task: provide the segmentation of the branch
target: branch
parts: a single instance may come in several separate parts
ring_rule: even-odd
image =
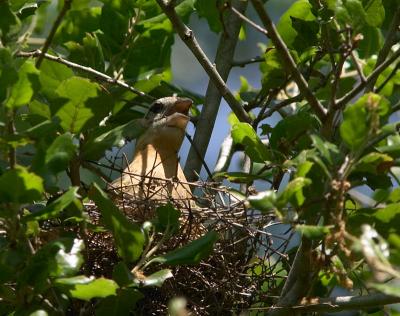
[[[175,11],[170,1],[162,0],[157,0],[157,2],[171,22],[177,33],[183,41],[192,52],[208,75],[220,94],[222,95],[238,118],[241,121],[250,123],[251,119],[242,106],[236,99],[225,83],[225,82],[219,73],[215,68],[199,45],[194,35],[192,30],[187,27],[181,20]]]
[[[263,28],[248,18],[228,3],[224,4],[231,9],[239,18],[250,25],[258,31],[263,34],[267,36],[268,36],[268,32]]]
[[[109,76],[90,67],[83,66],[64,59],[60,57],[51,55],[46,53],[44,54],[39,50],[29,52],[20,52],[16,53],[17,58],[18,57],[30,58],[28,57],[39,58],[42,56],[46,59],[62,64],[63,64],[72,69],[75,69],[89,74],[100,80],[111,84],[115,84],[125,89],[126,89],[135,94],[145,98],[153,102],[155,98],[141,91],[134,88],[123,81],[115,79]]]
[[[375,69],[383,63],[389,54],[391,50],[391,47],[395,44],[396,40],[396,34],[398,30],[400,23],[400,7],[398,7],[393,17],[387,36],[384,44],[378,55],[377,61],[375,65]],[[375,83],[376,83],[377,77],[372,80],[371,80],[366,87],[366,91],[373,91]]]
[[[237,61],[233,61],[232,64],[233,67],[244,67],[249,64],[263,62],[265,61],[265,58],[258,56],[247,60]]]
[[[400,63],[399,61],[395,67],[394,67],[392,71],[382,83],[379,87],[377,87],[375,91],[376,93],[380,93],[380,92],[386,85],[397,73],[397,72],[400,68]]]
[[[287,278],[276,307],[273,307],[268,311],[267,316],[287,315],[286,310],[281,308],[294,306],[300,302],[301,298],[305,296],[309,289],[312,282],[312,265],[311,258],[312,242],[304,236],[298,249],[291,269]]]
[[[265,119],[269,117],[275,112],[281,109],[286,106],[296,102],[298,102],[302,100],[302,96],[300,94],[290,98],[286,99],[278,103],[273,106],[267,111],[263,114],[260,121]]]
[[[292,315],[296,313],[315,312],[321,313],[326,312],[337,312],[347,310],[363,310],[375,307],[393,304],[400,303],[400,297],[388,295],[380,293],[375,293],[370,295],[358,296],[347,296],[318,299],[317,303],[306,304],[289,307],[271,307],[269,310],[274,312],[274,315]]]
[[[231,135],[230,131],[229,133],[224,140],[221,145],[220,148],[217,161],[213,172],[215,175],[215,173],[224,172],[228,170],[234,151],[234,144]]]
[[[268,33],[268,35],[278,52],[283,61],[283,63],[287,71],[292,75],[293,79],[296,83],[301,93],[316,113],[318,117],[323,121],[326,115],[326,110],[321,104],[309,88],[306,81],[298,69],[296,64],[291,55],[286,45],[278,33],[273,23],[265,9],[261,0],[251,0],[252,3],[264,26]]]
[[[196,126],[196,131],[193,138],[194,145],[191,146],[184,170],[186,177],[189,181],[193,181],[197,179],[207,150],[218,112],[222,97],[223,96],[240,121],[251,122],[251,119],[240,103],[236,99],[227,87],[225,83],[231,70],[233,57],[239,34],[241,24],[241,20],[235,15],[230,12],[224,18],[225,31],[221,34],[215,59],[215,63],[216,67],[211,65],[211,63],[201,49],[196,40],[193,34],[178,18],[173,8],[165,5],[163,1],[157,0],[159,3],[163,3],[162,7],[164,11],[170,19],[179,35],[199,61],[209,76],[209,83],[207,89],[203,108]],[[247,1],[236,0],[231,4],[243,12],[247,6]]]
[[[73,0],[64,0],[64,4],[56,19],[44,44],[41,53],[38,58],[36,62],[36,68],[40,68],[42,62],[50,46],[55,34],[63,19],[65,15],[70,8]]]
[[[376,81],[376,80],[381,73],[392,63],[399,57],[400,57],[400,49],[398,49],[391,57],[384,62],[379,65],[375,69],[368,77],[365,82],[361,82],[352,90],[336,102],[336,108],[340,108],[344,106],[352,99],[358,94],[371,82]]]

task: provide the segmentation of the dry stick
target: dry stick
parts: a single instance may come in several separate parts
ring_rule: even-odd
[[[283,61],[283,63],[287,71],[292,75],[293,79],[296,83],[301,93],[308,102],[317,115],[323,121],[326,115],[326,110],[321,104],[310,89],[306,81],[298,69],[296,64],[291,55],[286,45],[278,33],[273,23],[265,9],[262,1],[258,0],[251,0],[252,3],[266,30],[268,32],[268,36],[271,40],[277,50]]]
[[[341,108],[343,107],[365,88],[370,82],[374,82],[383,71],[392,63],[397,60],[400,56],[400,49],[398,49],[391,57],[382,63],[367,77],[365,82],[361,82],[354,88],[344,96],[336,102],[336,108]]]
[[[22,57],[27,58],[32,57],[36,58],[37,57],[43,56],[43,58],[62,64],[66,65],[67,67],[87,73],[102,81],[112,84],[115,84],[121,87],[130,91],[131,92],[147,99],[150,101],[154,101],[155,98],[141,91],[134,88],[123,81],[115,79],[109,76],[90,67],[88,67],[78,64],[72,62],[57,56],[54,56],[46,53],[44,54],[39,50],[29,52],[19,52],[15,55],[18,57]]]
[[[251,122],[251,119],[241,104],[236,99],[228,88],[225,83],[229,75],[232,65],[233,56],[238,39],[241,24],[241,20],[229,12],[224,19],[225,31],[221,34],[215,59],[216,66],[212,66],[210,62],[197,43],[193,34],[178,18],[173,8],[169,5],[164,4],[162,7],[164,11],[170,19],[178,33],[206,71],[210,79],[207,89],[203,108],[196,126],[196,131],[193,138],[193,141],[196,147],[191,146],[184,170],[187,179],[191,181],[195,180],[200,172],[202,163],[201,162],[204,158],[210,141],[222,97],[224,97],[227,102],[240,121]],[[247,2],[236,0],[232,4],[243,12],[247,6]],[[160,4],[165,2],[158,0]]]
[[[380,92],[386,85],[397,73],[397,72],[400,68],[400,63],[399,61],[395,67],[394,67],[392,71],[382,83],[379,87],[377,87],[375,92],[377,93],[381,93]]]
[[[258,56],[247,60],[238,61],[234,61],[231,63],[232,67],[244,67],[249,64],[258,63],[265,61],[265,58],[261,57],[262,56]]]
[[[336,312],[348,310],[363,310],[379,306],[400,303],[400,297],[378,293],[371,294],[362,296],[350,296],[334,297],[323,299],[319,299],[318,303],[313,303],[288,307],[256,308],[251,308],[248,310],[256,310],[260,311],[268,309],[270,310],[279,311],[283,315],[298,315],[295,313],[310,313]]]
[[[225,138],[221,145],[216,164],[215,165],[213,173],[215,174],[216,173],[223,172],[227,171],[231,162],[232,157],[235,151],[234,148],[234,143],[231,134],[230,130],[229,133]]]
[[[262,120],[269,117],[275,112],[292,103],[298,102],[302,100],[302,96],[300,94],[290,98],[286,99],[277,104],[272,107],[262,116]]]
[[[36,68],[40,68],[42,62],[45,56],[44,56],[47,52],[50,46],[55,34],[63,19],[65,15],[70,8],[73,0],[64,0],[64,4],[55,21],[45,42],[43,46],[42,51],[36,62]]]
[[[225,83],[221,76],[215,68],[199,45],[191,29],[190,29],[184,24],[176,13],[171,3],[164,0],[157,0],[157,2],[163,11],[170,20],[177,33],[183,41],[192,52],[208,75],[213,83],[236,115],[240,121],[251,123],[251,119],[240,103],[236,99]]]
[[[228,3],[224,4],[231,9],[238,17],[250,25],[258,31],[267,36],[268,38],[268,32],[260,26],[244,15],[235,8]]]
[[[396,38],[396,34],[399,30],[400,22],[400,7],[398,7],[393,17],[387,36],[384,44],[378,55],[378,57],[375,65],[375,69],[377,69],[385,60],[389,54],[393,45],[395,44]],[[375,83],[376,83],[377,77],[372,79],[366,86],[366,92],[371,91],[373,91]]]

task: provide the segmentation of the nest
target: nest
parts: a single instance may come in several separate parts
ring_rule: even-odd
[[[161,245],[155,254],[160,255],[187,244],[210,230],[216,231],[219,237],[210,256],[196,265],[180,265],[172,268],[158,265],[152,265],[140,272],[148,275],[163,268],[171,268],[174,277],[166,280],[161,288],[143,288],[144,299],[139,302],[138,313],[144,315],[165,315],[169,301],[175,297],[184,297],[187,302],[187,311],[192,315],[232,315],[251,308],[260,308],[270,305],[285,277],[282,272],[288,258],[285,254],[290,238],[275,236],[265,230],[270,226],[276,224],[273,214],[264,214],[247,208],[244,202],[233,195],[231,191],[214,183],[183,183],[176,180],[157,179],[158,183],[157,190],[165,190],[161,196],[165,198],[154,201],[145,197],[141,199],[128,193],[127,187],[111,188],[109,193],[113,196],[118,207],[133,221],[140,223],[155,216],[155,206],[170,203],[181,212],[179,231]],[[108,233],[92,233],[88,241],[87,272],[100,276],[111,276],[113,267],[119,260],[113,243],[112,236]],[[179,185],[192,188],[195,193],[190,200],[176,200],[170,196],[170,188]],[[95,206],[90,206],[88,211],[93,223],[99,223],[101,215]],[[163,236],[160,232],[152,243],[158,243]],[[164,181],[164,185],[159,185]]]

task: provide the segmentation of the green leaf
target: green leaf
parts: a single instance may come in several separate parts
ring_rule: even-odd
[[[377,27],[381,26],[385,18],[385,10],[382,4],[382,0],[368,0],[365,6],[366,17],[366,21],[370,26]]]
[[[139,76],[149,71],[159,71],[159,69],[165,69],[170,68],[170,61],[173,41],[174,41],[172,25],[167,18],[163,23],[156,24],[144,31],[135,42],[135,44],[129,51],[129,61],[125,67],[124,74],[127,78],[139,78]]]
[[[14,108],[22,106],[28,104],[31,100],[35,92],[39,90],[40,85],[39,80],[39,72],[32,61],[28,60],[19,68],[18,74],[18,80],[13,86],[11,90],[10,96],[5,105],[10,108]]]
[[[96,133],[89,135],[88,141],[84,143],[82,149],[82,154],[85,159],[90,159],[95,160],[103,157],[106,150],[119,145],[124,138],[128,138],[131,140],[135,139],[141,135],[146,129],[146,127],[142,120],[134,120],[124,124],[116,127],[110,130],[105,129],[99,129]],[[104,132],[102,131],[107,130]]]
[[[111,50],[116,53],[121,47],[124,42],[128,29],[130,17],[123,14],[117,10],[109,3],[105,3],[101,10],[100,24],[100,28],[105,36],[109,45],[111,46]]]
[[[278,122],[278,123],[273,129],[270,139],[270,144],[271,148],[282,154],[290,154],[292,150],[296,151],[308,148],[310,144],[310,139],[307,134],[308,133],[316,132],[320,125],[318,118],[307,111],[303,110],[293,115],[289,116]]]
[[[393,203],[395,204],[390,204],[386,207],[382,209],[378,209],[373,215],[376,219],[383,223],[388,224],[397,222],[400,218],[400,203]]]
[[[373,288],[374,288],[380,292],[385,294],[387,295],[400,297],[400,293],[399,286],[397,285],[385,284],[377,283],[373,283],[369,285]]]
[[[73,239],[71,247],[67,247],[63,244],[60,248],[56,254],[55,258],[56,264],[57,269],[50,274],[52,276],[67,276],[72,275],[78,272],[84,261],[83,257],[81,253],[85,247],[83,240],[77,239]]]
[[[99,94],[99,89],[98,85],[93,83],[88,80],[78,77],[73,77],[64,81],[63,81],[57,90],[58,95],[67,101],[56,111],[55,115],[60,119],[60,124],[65,131],[75,134],[80,132],[84,129],[99,122],[108,112],[107,106],[110,106],[111,100],[104,99]]]
[[[102,214],[102,219],[105,225],[113,234],[117,248],[118,254],[124,259],[129,262],[136,261],[141,255],[145,241],[144,233],[138,225],[130,221],[125,217],[108,197],[100,188],[97,184],[94,184],[89,193],[90,198],[94,201],[99,208]]]
[[[248,200],[251,206],[262,212],[270,212],[270,211],[275,209],[276,207],[277,197],[275,191],[271,190],[260,192],[258,194],[249,196],[247,200]]]
[[[295,206],[301,206],[304,202],[305,200],[302,189],[306,186],[310,185],[312,181],[310,179],[302,177],[296,177],[298,178],[294,179],[288,183],[283,192],[279,194],[278,200],[277,202],[280,207],[284,207],[288,202],[291,202],[295,204]]]
[[[116,295],[119,286],[112,280],[101,277],[101,278],[94,279],[93,277],[89,278],[84,276],[77,276],[79,277],[65,278],[60,278],[55,281],[55,284],[67,292],[68,296],[79,299],[87,301],[91,300],[93,298],[102,298]]]
[[[307,0],[297,0],[282,16],[277,25],[277,30],[288,47],[290,49],[301,51],[310,46],[311,46],[316,37],[316,33],[318,32],[318,28],[315,22],[309,22],[311,21],[315,21],[315,17],[312,13],[312,8],[310,4]]]
[[[163,232],[165,235],[168,231],[168,234],[173,234],[177,231],[179,230],[180,225],[179,218],[181,214],[180,210],[175,209],[172,204],[168,203],[168,204],[157,207],[156,211],[157,215],[156,226],[158,231]]]
[[[312,21],[303,20],[303,19],[290,16],[292,27],[297,31],[297,35],[293,42],[293,47],[300,53],[304,52],[311,47],[318,45],[318,41],[319,25],[316,21],[310,20]]]
[[[78,208],[82,209],[82,205],[79,199],[78,191],[79,187],[72,187],[61,196],[49,204],[44,208],[34,213],[25,216],[23,219],[25,222],[33,220],[45,220],[56,217],[64,210],[73,203],[78,206]]]
[[[375,54],[382,48],[384,42],[384,38],[380,29],[375,27],[372,27],[367,25],[363,27],[362,32],[364,39],[360,42],[358,51],[360,56],[360,58],[366,58]]]
[[[347,146],[353,151],[358,149],[364,145],[369,135],[371,125],[370,127],[371,114],[378,112],[380,105],[384,103],[381,96],[372,93],[368,93],[360,98],[356,103],[347,107],[344,112],[344,118],[340,128],[340,135]]]
[[[159,271],[158,271],[145,278],[140,280],[142,285],[146,287],[151,287],[155,286],[157,287],[161,287],[165,281],[166,280],[173,277],[172,271],[169,269],[164,269]]]
[[[69,51],[69,60],[80,64],[84,64],[85,66],[90,67],[101,72],[104,72],[105,66],[103,53],[102,49],[101,44],[96,33],[87,33],[83,40],[83,45],[72,41],[65,44]]]
[[[245,148],[245,153],[251,158],[253,162],[258,162],[262,163],[268,161],[270,158],[270,156],[267,148],[262,142],[250,124],[246,123],[238,123],[233,125],[231,133],[233,140],[236,144],[242,144]]]
[[[57,173],[67,169],[69,162],[75,153],[77,149],[73,142],[72,134],[67,133],[57,137],[47,150],[45,158],[45,164],[52,172]]]
[[[15,67],[13,58],[11,52],[8,48],[0,48],[0,101],[3,101],[8,95],[7,91],[9,87],[16,83],[18,79],[18,73]]]
[[[264,179],[270,174],[269,170],[268,173],[256,174],[251,174],[243,172],[222,172],[214,174],[214,178],[216,179],[218,178],[222,178],[226,179],[231,182],[236,183],[251,183],[256,180]]]
[[[321,226],[303,225],[296,225],[296,230],[309,239],[318,240],[322,239],[326,235],[330,232],[330,228],[327,226]]]
[[[100,28],[101,7],[95,6],[88,8],[88,7],[77,10],[70,10],[66,15],[61,25],[58,29],[54,41],[56,43],[65,43],[69,41],[73,41],[81,43],[83,38],[89,33],[94,32]]]
[[[47,96],[51,98],[55,98],[58,96],[56,92],[57,89],[62,82],[74,76],[74,72],[69,68],[65,65],[45,59],[44,59],[41,65],[39,78],[41,85],[41,91]]]
[[[4,47],[10,41],[17,35],[20,29],[21,23],[17,17],[12,11],[8,2],[9,1],[1,1],[0,4],[0,38]]]
[[[36,2],[34,3],[28,3],[24,4],[22,8],[20,8],[16,15],[21,20],[23,20],[30,16],[34,15],[38,8],[43,4],[47,2],[47,1],[36,0]]]
[[[325,160],[330,164],[328,165],[333,165],[334,162],[339,154],[339,150],[336,145],[325,140],[322,140],[318,135],[314,134],[310,136],[312,140],[314,146]]]
[[[214,231],[210,231],[205,235],[199,238],[180,248],[161,256],[152,259],[149,263],[153,262],[157,262],[162,263],[169,265],[193,265],[198,264],[201,260],[205,258],[212,252],[214,244],[218,238],[218,234]]]
[[[394,164],[393,158],[386,154],[381,153],[377,152],[372,152],[362,157],[355,165],[353,172],[362,172],[374,174],[387,173]]]
[[[7,171],[0,176],[0,199],[2,202],[23,203],[30,203],[34,201],[42,198],[42,194],[44,191],[43,183],[43,179],[33,173],[31,173],[24,167],[20,166],[16,166],[15,168]]]
[[[133,276],[131,272],[123,261],[121,261],[116,264],[113,269],[113,278],[117,283],[120,287],[128,286],[129,285],[133,283]]]
[[[221,11],[222,13],[222,5],[221,1],[215,0],[197,0],[195,3],[195,7],[197,12],[199,16],[206,19],[210,28],[213,32],[218,33],[222,30],[222,24],[221,20],[222,16]]]
[[[36,291],[40,292],[43,288],[47,286],[47,279],[50,277],[63,277],[75,274],[80,268],[83,262],[83,258],[80,252],[84,249],[84,244],[82,240],[69,238],[63,238],[47,243],[34,254],[28,261],[25,269],[21,273],[19,280],[20,284],[23,286],[29,285],[34,286]]]
[[[287,79],[287,74],[282,62],[279,54],[276,49],[270,49],[264,54],[265,62],[260,64],[260,69],[262,73],[262,82],[263,88],[267,90],[280,87]]]
[[[142,293],[135,289],[131,288],[128,288],[119,290],[117,296],[110,296],[100,301],[96,309],[95,316],[129,316],[135,313],[133,311],[138,301],[144,297]]]

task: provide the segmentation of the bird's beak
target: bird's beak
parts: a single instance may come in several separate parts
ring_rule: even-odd
[[[166,125],[170,127],[175,127],[185,130],[186,127],[190,119],[187,115],[180,113],[176,112],[166,118]]]
[[[189,110],[193,102],[191,99],[185,98],[178,98],[177,100],[167,115],[171,115],[174,113],[180,113],[185,115],[188,116]]]

